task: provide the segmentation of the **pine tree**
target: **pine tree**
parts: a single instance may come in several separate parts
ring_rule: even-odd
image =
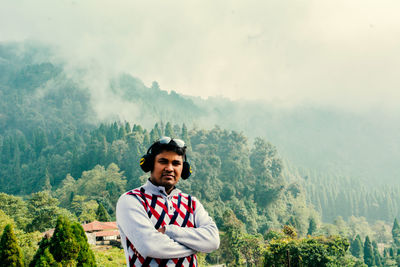
[[[50,256],[46,255],[43,254],[45,254],[45,250],[47,249],[54,261],[54,258],[49,251],[50,241],[50,240],[47,235],[46,237],[45,235],[39,243],[39,247],[36,252],[32,260],[29,265],[29,267],[44,266],[46,266],[45,263],[40,263],[42,260],[42,262],[46,261],[48,264],[50,260],[44,260]]]
[[[394,243],[396,246],[400,247],[400,226],[397,220],[397,218],[395,218],[392,230],[392,235]]]
[[[21,250],[21,249],[18,244],[18,242],[14,233],[12,224],[7,224],[4,229],[0,242],[0,266],[13,266],[17,267],[20,266],[24,266],[23,260],[23,256]]]
[[[172,123],[168,122],[167,123],[165,127],[165,136],[170,136],[168,137],[175,138],[176,136],[176,134],[175,134],[171,124]]]
[[[44,179],[44,183],[42,187],[42,190],[40,191],[51,191],[52,185],[51,187],[51,182],[50,175],[48,169],[49,168],[46,168],[45,173]]]
[[[355,239],[352,242],[350,247],[350,251],[352,255],[356,257],[361,259],[363,254],[363,248],[362,241],[360,235],[357,235]]]
[[[50,241],[50,251],[56,261],[60,262],[64,265],[69,265],[73,264],[78,255],[80,247],[76,239],[72,229],[71,224],[67,218],[60,216],[57,220],[56,228],[52,237]]]
[[[375,265],[378,267],[382,266],[382,257],[379,252],[377,243],[374,239],[374,241],[372,241],[373,252],[374,252]]]
[[[389,257],[389,252],[387,248],[385,246],[383,254],[384,258],[385,258]]]
[[[48,246],[43,252],[42,256],[41,254],[39,260],[35,263],[34,267],[60,267],[62,266],[61,263],[56,262],[53,256],[50,252]]]
[[[316,229],[317,229],[317,225],[314,218],[310,218],[309,221],[309,225],[307,235],[313,235],[311,234],[315,233]]]
[[[367,235],[364,244],[364,263],[369,267],[373,266],[375,263],[373,250],[371,242],[368,236]]]
[[[108,213],[102,204],[101,202],[98,206],[98,208],[96,212],[97,220],[102,222],[106,222],[110,221],[110,217]]]
[[[152,129],[150,133],[150,141],[153,142],[157,141],[160,137],[157,131],[158,130]]]
[[[125,131],[127,134],[131,133],[132,130],[129,122],[126,122],[125,125]]]
[[[76,260],[77,263],[77,267],[87,267],[96,266],[96,262],[94,254],[89,245],[87,241],[87,237],[82,227],[79,223],[73,223],[72,226],[71,226],[76,239],[80,249]]]
[[[389,252],[390,257],[393,258],[394,256],[394,251],[393,247],[390,247]]]
[[[191,145],[190,138],[189,138],[187,126],[183,123],[182,127],[182,131],[181,136],[182,139],[185,143],[187,147],[187,148],[191,149]]]

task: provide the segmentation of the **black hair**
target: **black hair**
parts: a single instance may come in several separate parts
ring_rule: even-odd
[[[154,158],[159,154],[163,152],[164,151],[170,151],[174,152],[183,157],[185,156],[186,152],[186,146],[182,147],[177,146],[173,139],[167,144],[161,144],[160,142],[156,142],[151,146],[151,150],[149,152]]]

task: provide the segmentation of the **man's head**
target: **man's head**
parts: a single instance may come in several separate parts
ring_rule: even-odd
[[[172,190],[181,177],[181,175],[184,180],[190,176],[190,167],[186,160],[186,147],[183,141],[179,139],[173,139],[169,137],[162,137],[151,146],[145,156],[141,160],[141,167],[146,172],[151,170],[151,175],[150,179],[155,185],[164,186],[168,194]]]

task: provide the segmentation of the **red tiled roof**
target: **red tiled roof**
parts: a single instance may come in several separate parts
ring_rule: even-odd
[[[118,229],[116,222],[105,222],[93,221],[93,222],[86,224],[82,225],[83,228],[85,232],[103,231],[106,230],[113,230]]]

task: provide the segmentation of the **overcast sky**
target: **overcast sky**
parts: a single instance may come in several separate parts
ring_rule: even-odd
[[[0,41],[38,41],[58,47],[60,56],[71,62],[71,66],[88,66],[102,73],[104,77],[124,71],[138,77],[148,85],[154,80],[158,81],[162,89],[203,97],[220,95],[233,99],[263,99],[288,106],[305,103],[309,103],[358,110],[381,108],[389,110],[398,109],[400,96],[400,4],[399,0],[387,1],[356,0],[308,1],[267,0],[261,1],[248,0],[234,1],[209,0],[193,1],[174,1],[170,0],[154,1],[119,0],[109,1],[44,1],[0,0]],[[89,79],[96,79],[97,74],[93,74]]]

